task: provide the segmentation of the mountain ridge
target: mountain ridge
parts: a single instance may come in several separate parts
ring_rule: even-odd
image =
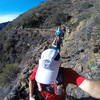
[[[0,30],[2,30],[5,26],[6,28],[6,25],[10,23],[9,21],[7,22],[0,23]]]

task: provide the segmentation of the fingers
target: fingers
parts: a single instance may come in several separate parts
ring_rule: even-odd
[[[32,97],[31,96],[29,100],[34,100],[36,99]]]

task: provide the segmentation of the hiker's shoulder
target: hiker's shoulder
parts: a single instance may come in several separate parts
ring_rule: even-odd
[[[66,73],[76,72],[71,68],[70,68],[60,67],[60,70]]]
[[[60,67],[61,70],[72,70],[72,68]]]

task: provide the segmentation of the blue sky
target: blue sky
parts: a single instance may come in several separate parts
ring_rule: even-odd
[[[14,19],[21,14],[25,12],[34,7],[38,6],[41,2],[45,1],[47,0],[0,0],[0,23],[13,20]]]

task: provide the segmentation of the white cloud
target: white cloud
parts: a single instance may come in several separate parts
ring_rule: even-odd
[[[0,15],[0,23],[7,22],[7,21],[11,21],[16,18],[19,14],[8,14],[10,15],[6,14],[8,15]]]

